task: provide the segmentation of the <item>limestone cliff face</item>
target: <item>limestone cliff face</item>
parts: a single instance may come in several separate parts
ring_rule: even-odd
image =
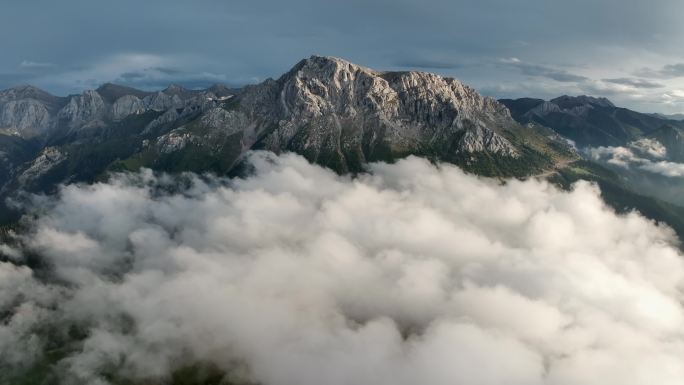
[[[68,104],[58,112],[58,119],[66,122],[69,126],[74,127],[88,123],[92,123],[104,118],[105,110],[105,102],[98,92],[93,90],[87,90],[80,95],[71,97]]]
[[[380,72],[333,57],[313,56],[300,62],[277,80],[269,79],[260,84],[246,87],[231,99],[200,108],[202,116],[190,124],[185,124],[158,138],[156,148],[163,154],[186,151],[189,144],[212,150],[217,143],[229,143],[233,150],[228,163],[237,160],[243,152],[252,148],[264,148],[275,152],[292,151],[304,155],[310,160],[342,172],[363,170],[364,164],[373,161],[388,161],[411,154],[476,166],[477,161],[491,162],[488,168],[492,174],[500,172],[493,163],[520,162],[519,171],[531,166],[529,155],[536,151],[526,147],[525,143],[542,143],[550,140],[548,134],[527,142],[522,135],[523,128],[513,120],[507,108],[496,100],[483,96],[457,80],[423,72]],[[187,101],[184,110],[169,110],[148,127],[157,127],[179,117],[179,112],[188,110]],[[544,154],[536,153],[533,167],[542,167]],[[522,159],[523,151],[528,158]]]
[[[12,133],[17,134],[21,133],[30,134],[39,134],[45,131],[49,128],[51,121],[50,115],[48,109],[40,102],[34,99],[9,100],[0,107],[0,127]]]
[[[343,173],[363,171],[367,162],[391,161],[411,154],[457,164],[466,170],[484,175],[525,176],[552,167],[556,159],[569,156],[554,132],[529,128],[516,123],[505,106],[454,79],[423,72],[380,72],[333,57],[313,56],[300,62],[279,78],[237,90],[216,86],[202,90],[190,90],[173,85],[157,93],[111,84],[60,99],[33,87],[20,87],[0,92],[0,154],[13,165],[0,169],[0,193],[21,188],[49,190],[56,182],[90,180],[110,169],[145,167],[169,171],[230,172],[246,152],[252,149],[267,149],[276,152],[292,151],[305,156],[311,161]],[[561,100],[562,108],[577,109],[583,105],[572,100]],[[543,108],[556,109],[558,104],[550,103]]]
[[[183,106],[183,100],[177,95],[173,94],[169,94],[160,91],[148,96],[143,99],[144,106],[149,109],[157,111],[164,111],[168,110],[172,108],[178,108]]]
[[[59,98],[32,86],[22,86],[0,91],[0,132],[20,136],[31,137],[43,134],[49,130],[53,125],[53,116],[56,112],[64,103],[64,98]]]
[[[263,142],[266,148],[275,151],[291,150],[307,154],[312,159],[327,158],[324,162],[359,164],[374,160],[383,160],[390,155],[439,151],[464,152],[485,152],[502,156],[517,157],[517,150],[501,133],[515,124],[506,108],[494,99],[483,97],[471,88],[454,79],[421,72],[378,72],[337,58],[314,56],[301,62],[277,81],[270,81],[247,91],[241,98],[242,106],[253,114],[270,123],[271,130]]]
[[[290,150],[305,153],[311,158],[328,157],[331,162],[360,164],[373,160],[382,160],[397,154],[448,151],[455,153],[487,152],[495,155],[517,157],[518,151],[502,133],[514,123],[505,108],[493,99],[480,96],[476,91],[456,80],[422,72],[380,72],[333,57],[313,56],[302,61],[281,78],[247,88],[235,97],[241,114],[222,114],[212,110],[228,98],[228,88],[214,87],[202,92],[191,91],[178,86],[171,86],[162,91],[151,93],[110,84],[67,98],[58,111],[51,111],[43,101],[29,97],[45,99],[47,94],[33,88],[10,90],[4,97],[7,101],[0,105],[0,127],[13,128],[17,133],[44,132],[53,127],[67,127],[71,131],[83,128],[103,126],[149,110],[165,113],[151,127],[187,116],[189,112],[200,111],[208,115],[204,120],[212,130],[238,126],[248,131],[242,144],[246,149],[258,141],[266,148],[276,151]]]
[[[96,90],[87,90],[80,94],[66,97],[57,97],[34,87],[24,86],[0,91],[0,132],[26,138],[47,135],[54,129],[65,128],[75,132],[81,129],[105,126],[110,123],[120,121],[130,116],[150,111],[165,112],[175,109],[189,107],[210,108],[214,106],[211,100],[218,99],[217,93],[224,97],[232,91],[224,87],[215,86],[208,90],[193,91],[174,86],[158,92],[147,92],[111,84],[106,84]]]
[[[145,103],[137,97],[133,95],[126,95],[117,99],[112,106],[112,118],[115,120],[120,120],[130,115],[134,114],[139,113],[145,110]]]

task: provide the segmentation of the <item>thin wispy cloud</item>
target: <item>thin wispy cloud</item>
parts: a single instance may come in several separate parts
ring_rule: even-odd
[[[24,60],[18,66],[22,69],[39,69],[50,68],[56,66],[52,63],[44,62],[38,62],[34,61]]]
[[[571,73],[565,70],[542,65],[525,62],[517,58],[513,57],[499,60],[501,63],[518,69],[523,75],[546,78],[560,82],[582,82],[588,80],[588,78],[584,76]]]
[[[604,162],[627,169],[633,168],[660,175],[671,178],[680,178],[684,177],[684,164],[669,161],[665,160],[667,153],[666,149],[658,140],[645,138],[631,143],[627,146],[607,147],[604,146],[595,148],[591,148],[587,150],[590,157],[595,160]]]
[[[684,77],[684,63],[677,63],[673,64],[668,64],[662,67],[657,69],[647,68],[643,68],[637,71],[636,70],[636,74],[646,77],[668,79]]]
[[[665,87],[665,85],[661,83],[651,81],[643,79],[635,78],[615,78],[611,79],[603,79],[603,81],[616,84],[623,85],[631,86],[637,88],[644,88],[648,89],[661,88]]]

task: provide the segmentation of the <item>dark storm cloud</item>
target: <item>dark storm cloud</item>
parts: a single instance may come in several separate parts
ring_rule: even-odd
[[[574,92],[574,84],[587,78],[614,79],[625,77],[639,68],[662,68],[667,74],[678,70],[664,65],[678,62],[684,27],[677,18],[684,10],[684,4],[675,0],[661,0],[656,3],[633,0],[580,0],[572,2],[533,0],[455,0],[373,0],[369,1],[263,0],[134,1],[122,0],[112,2],[27,0],[21,1],[1,0],[0,36],[13,36],[2,41],[3,53],[0,57],[0,74],[20,73],[16,80],[5,81],[1,86],[29,82],[60,94],[75,92],[94,84],[115,80],[152,68],[172,68],[180,72],[165,75],[164,81],[189,84],[200,78],[221,79],[232,85],[247,84],[278,76],[302,58],[314,54],[339,56],[376,69],[423,69],[458,78],[480,89],[503,89],[518,96],[538,96]],[[516,57],[529,64],[521,68],[502,68],[496,64],[501,57]],[[565,84],[545,84],[529,76]],[[158,82],[145,81],[137,86],[151,87]],[[577,68],[599,72],[586,73]],[[25,74],[35,70],[33,77]]]

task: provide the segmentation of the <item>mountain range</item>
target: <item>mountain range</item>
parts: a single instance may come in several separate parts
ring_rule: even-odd
[[[388,161],[411,154],[456,163],[468,170],[491,176],[524,176],[552,168],[559,160],[572,159],[575,155],[562,139],[547,128],[523,126],[514,120],[505,106],[493,99],[484,97],[457,80],[420,72],[378,72],[337,58],[314,56],[300,62],[277,80],[269,79],[260,84],[237,89],[216,86],[203,90],[188,90],[176,85],[157,92],[147,92],[112,84],[67,97],[56,97],[29,85],[0,92],[0,129],[3,133],[0,148],[3,159],[0,175],[1,191],[6,194],[19,190],[48,192],[58,183],[78,181],[92,182],[107,171],[147,167],[168,171],[209,171],[227,173],[234,169],[245,152],[256,147],[277,152],[292,151],[341,173],[362,171],[366,162]]]
[[[639,113],[625,108],[617,107],[606,98],[598,98],[587,96],[572,97],[566,95],[547,101],[540,99],[527,98],[515,99],[503,99],[499,101],[510,110],[512,116],[521,124],[536,123],[553,129],[560,134],[576,143],[579,147],[598,146],[619,146],[648,135],[658,135],[658,131],[666,127],[679,131],[684,129],[684,121],[661,115]]]
[[[313,56],[303,60],[282,76],[238,89],[217,85],[203,90],[189,90],[175,84],[155,93],[112,84],[62,98],[28,85],[0,91],[0,196],[4,202],[22,192],[53,193],[61,183],[101,181],[112,171],[134,171],[142,167],[169,172],[211,172],[222,175],[237,175],[247,170],[241,159],[251,149],[299,153],[309,160],[342,174],[363,172],[368,162],[392,161],[410,154],[457,165],[465,171],[491,177],[525,177],[544,174],[563,187],[580,178],[600,182],[610,203],[620,210],[636,208],[655,219],[665,221],[684,234],[684,209],[634,191],[614,171],[588,159],[576,147],[621,146],[642,138],[651,138],[664,144],[673,162],[684,157],[683,121],[618,108],[605,98],[563,96],[549,101],[537,99],[497,100],[482,95],[456,79],[423,72],[389,72],[372,70],[335,57]],[[1,210],[3,222],[15,221],[18,214],[7,206]]]

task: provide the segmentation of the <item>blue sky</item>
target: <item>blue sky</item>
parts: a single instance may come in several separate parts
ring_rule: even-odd
[[[485,94],[497,97],[553,97],[563,94],[587,94],[608,97],[616,103],[645,112],[684,113],[684,24],[679,19],[684,13],[684,3],[678,0],[578,0],[570,1],[548,0],[373,0],[369,1],[291,0],[149,0],[145,1],[45,0],[0,0],[0,88],[29,83],[59,94],[74,93],[110,81],[148,89],[162,88],[172,82],[196,88],[218,82],[239,86],[278,76],[304,57],[314,54],[338,56],[375,69],[428,71],[459,78]]]

